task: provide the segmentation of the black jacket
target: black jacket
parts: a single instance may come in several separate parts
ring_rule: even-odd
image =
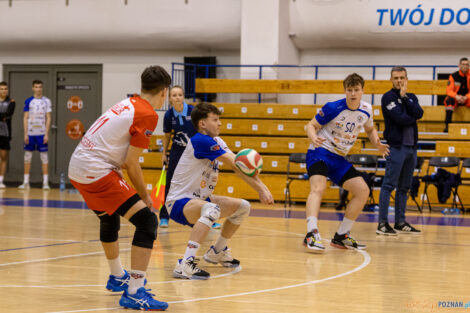
[[[417,146],[418,136],[417,120],[423,117],[423,111],[419,104],[417,97],[411,93],[407,93],[405,97],[400,97],[400,91],[393,88],[382,96],[382,111],[385,124],[384,137],[390,146],[401,146],[403,139],[403,128],[411,125],[414,129],[414,145]]]

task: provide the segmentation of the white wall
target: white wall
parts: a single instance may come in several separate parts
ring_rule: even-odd
[[[162,65],[171,75],[171,62],[183,62],[184,56],[216,56],[219,64],[240,64],[240,56],[238,51],[126,51],[117,52],[103,51],[65,51],[49,50],[31,52],[19,51],[0,51],[0,59],[3,64],[103,64],[102,106],[102,110],[105,110],[125,97],[129,93],[140,91],[140,74],[148,65]],[[239,78],[239,71],[234,71],[230,69],[220,69],[217,74],[222,78]],[[216,100],[221,101],[232,101],[230,94],[221,96]],[[2,65],[0,65],[0,80],[2,80],[3,72]]]

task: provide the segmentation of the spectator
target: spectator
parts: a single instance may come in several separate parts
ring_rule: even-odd
[[[0,84],[0,156],[1,160],[0,167],[0,189],[7,188],[3,182],[9,155],[11,136],[11,119],[15,109],[15,100],[11,99],[8,95],[8,84],[3,81]]]
[[[452,122],[452,117],[454,109],[458,106],[463,106],[470,107],[470,81],[469,62],[468,58],[464,57],[459,60],[459,70],[450,75],[446,91],[447,96],[444,101],[444,104],[446,108],[445,127],[444,132],[448,132],[448,124]]]
[[[38,150],[40,154],[40,158],[42,162],[43,182],[43,190],[49,190],[50,188],[48,182],[48,134],[51,123],[51,101],[47,97],[43,96],[43,82],[39,80],[34,80],[32,84],[33,96],[25,100],[23,126],[24,124],[24,148],[25,152],[24,159],[24,179],[23,184],[18,187],[20,189],[25,189],[29,188],[29,175],[31,166],[31,162],[34,150]]]
[[[392,68],[391,73],[392,89],[383,95],[382,100],[382,108],[385,124],[384,137],[390,147],[390,153],[386,158],[386,165],[385,174],[380,193],[379,202],[379,224],[376,233],[383,235],[397,235],[397,232],[404,233],[417,233],[421,232],[406,222],[405,217],[405,212],[409,190],[411,185],[414,169],[417,163],[417,149],[418,133],[417,122],[423,115],[423,111],[419,104],[417,97],[411,93],[407,93],[407,72],[404,67],[398,66]],[[395,200],[395,222],[394,229],[388,224],[388,212],[391,193],[395,188],[397,189]]]

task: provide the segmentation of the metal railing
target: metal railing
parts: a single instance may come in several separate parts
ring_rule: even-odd
[[[371,70],[372,81],[376,79],[377,71],[378,69],[391,68],[398,65],[298,65],[235,65],[231,64],[221,65],[204,65],[184,63],[173,62],[171,71],[172,75],[173,85],[180,85],[185,89],[186,97],[191,98],[196,102],[196,93],[195,88],[196,72],[199,67],[205,70],[199,72],[205,73],[205,76],[196,78],[209,78],[209,68],[213,67],[218,68],[257,68],[258,75],[258,79],[263,79],[263,70],[267,68],[288,68],[311,69],[315,80],[319,79],[320,73],[322,69],[344,68],[366,68]],[[456,68],[456,65],[399,65],[408,69],[415,68],[428,69],[432,69],[431,80],[435,80],[438,73],[438,69],[449,68]],[[208,94],[203,94],[201,100],[206,101],[208,100]],[[435,105],[435,95],[432,95],[431,105]],[[317,94],[313,94],[313,103],[316,103],[317,98]],[[258,103],[261,103],[261,94],[258,94]],[[372,95],[371,104],[374,104],[374,95]]]

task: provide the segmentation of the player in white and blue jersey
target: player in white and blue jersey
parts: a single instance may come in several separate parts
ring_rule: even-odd
[[[246,176],[235,167],[234,162],[235,156],[222,139],[218,137],[221,124],[219,117],[221,112],[212,104],[202,103],[195,107],[190,115],[197,132],[189,141],[177,165],[171,182],[171,186],[166,199],[166,206],[171,219],[181,224],[193,227],[183,258],[178,260],[172,275],[177,278],[194,279],[208,279],[211,274],[199,268],[195,257],[201,243],[206,237],[213,223],[220,218],[227,217],[224,223],[219,237],[214,245],[204,255],[204,261],[215,264],[219,263],[226,267],[238,267],[240,264],[239,260],[233,258],[227,246],[228,241],[236,231],[244,219],[249,215],[251,207],[248,201],[240,199],[222,196],[217,196],[212,194],[217,182],[220,162],[231,164],[234,171],[249,185],[258,192],[260,201],[265,204],[273,204],[273,195],[258,176],[252,177]]]
[[[344,218],[330,243],[333,247],[341,248],[366,249],[365,245],[359,243],[350,236],[350,231],[354,222],[360,213],[367,201],[370,191],[368,186],[360,174],[345,158],[347,154],[355,142],[359,133],[363,127],[369,139],[382,155],[388,155],[389,151],[388,145],[382,144],[373,123],[371,105],[361,100],[363,95],[364,79],[359,75],[354,73],[348,76],[343,82],[346,98],[325,104],[319,112],[306,126],[307,134],[311,142],[307,155],[307,169],[310,185],[310,191],[306,205],[307,227],[307,234],[304,240],[304,244],[308,249],[321,252],[325,250],[318,229],[318,216],[322,198],[327,185],[327,178],[351,193],[352,197],[347,206]]]
[[[25,152],[24,157],[24,177],[23,184],[18,187],[20,189],[25,189],[29,188],[29,176],[33,151],[38,150],[39,152],[42,163],[43,179],[43,190],[49,190],[50,188],[48,182],[48,135],[51,123],[51,101],[47,97],[43,96],[43,83],[39,80],[34,80],[32,84],[33,96],[25,100],[24,113],[24,148]]]

